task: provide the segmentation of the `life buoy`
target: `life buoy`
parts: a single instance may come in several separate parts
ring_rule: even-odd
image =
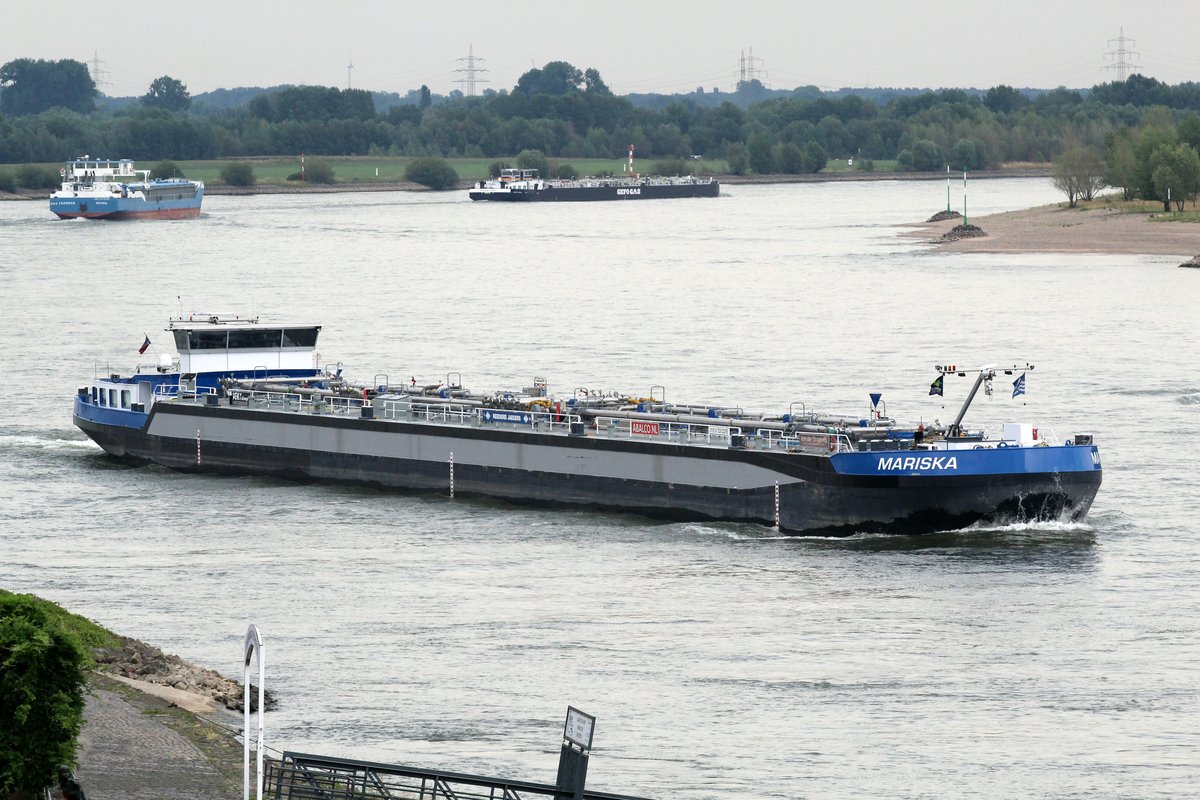
[[[837,452],[838,447],[838,443],[836,439],[830,439],[829,450],[831,454]]]

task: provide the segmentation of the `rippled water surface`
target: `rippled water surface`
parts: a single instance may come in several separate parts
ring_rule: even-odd
[[[1198,485],[1200,276],[1173,257],[946,254],[897,234],[945,204],[939,183],[731,187],[717,200],[517,206],[468,203],[461,194],[372,194],[207,199],[199,221],[129,223],[56,222],[43,203],[0,203],[0,289],[8,317],[0,332],[7,387],[0,405],[0,587],[39,593],[116,630],[236,676],[245,625],[257,622],[267,643],[268,683],[282,701],[267,723],[270,746],[552,781],[565,706],[571,703],[598,716],[589,786],[665,798],[1192,797],[1200,788]],[[1024,405],[1003,384],[967,418],[978,423],[1029,420],[1059,433],[1093,432],[1104,456],[1105,482],[1087,522],[951,532],[919,538],[790,539],[756,526],[658,523],[635,517],[256,479],[188,475],[111,461],[70,425],[71,395],[97,371],[131,369],[144,334],[166,350],[165,318],[183,311],[234,311],[323,325],[321,356],[366,382],[379,373],[434,382],[457,370],[470,388],[517,387],[542,374],[562,392],[581,385],[643,392],[663,384],[669,398],[782,410],[796,400],[826,410],[865,410],[868,391],[881,391],[893,416],[947,420],[969,388],[965,379],[948,379],[945,404],[925,394],[936,363],[1034,362]],[[1057,200],[1047,180],[977,181],[970,204],[980,214]]]

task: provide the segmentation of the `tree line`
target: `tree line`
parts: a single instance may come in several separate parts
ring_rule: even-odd
[[[209,114],[192,113],[186,85],[168,75],[155,80],[137,105],[108,113],[95,111],[95,87],[81,62],[20,59],[0,67],[0,163],[55,162],[86,153],[105,153],[141,159],[206,159],[284,154],[502,158],[533,150],[555,158],[620,158],[633,143],[639,156],[658,159],[723,158],[733,173],[800,173],[821,171],[831,159],[853,159],[856,167],[871,170],[878,160],[897,170],[983,169],[1011,162],[1048,163],[1082,147],[1106,163],[1112,146],[1124,149],[1127,137],[1140,141],[1144,131],[1190,125],[1200,107],[1200,84],[1170,86],[1140,75],[1080,92],[1059,88],[1032,97],[1004,84],[982,92],[948,89],[898,96],[882,104],[856,95],[816,96],[807,87],[742,108],[730,101],[707,107],[680,96],[659,107],[640,106],[612,93],[597,70],[557,61],[524,73],[511,90],[435,101],[427,87],[409,93],[414,101],[378,112],[370,92],[313,86],[288,87],[253,97],[247,104]],[[1126,181],[1135,193],[1153,197],[1155,165]]]

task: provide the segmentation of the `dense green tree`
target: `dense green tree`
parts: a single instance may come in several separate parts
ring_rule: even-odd
[[[1004,85],[997,85],[987,91],[984,100],[984,104],[992,113],[1003,114],[1017,112],[1030,105],[1031,101],[1023,94],[1010,86]]]
[[[558,179],[571,180],[578,178],[578,171],[569,163],[560,163],[553,168],[553,177]]]
[[[0,592],[0,797],[27,798],[41,797],[43,787],[53,784],[57,766],[75,763],[76,741],[83,723],[85,681],[83,671],[88,658],[78,639],[44,609],[44,604],[31,596]]]
[[[420,88],[420,97],[418,107],[422,110],[430,108],[432,104],[432,96],[428,86],[423,84]]]
[[[1190,114],[1181,120],[1177,128],[1177,133],[1179,141],[1188,145],[1198,152],[1200,152],[1200,117],[1195,114]]]
[[[786,174],[796,174],[807,171],[804,153],[797,145],[791,142],[783,142],[775,146],[774,158],[776,169],[780,172]]]
[[[734,175],[745,175],[749,167],[749,158],[746,146],[740,142],[735,142],[726,147],[726,159],[728,166],[729,172]]]
[[[585,92],[595,94],[607,94],[611,95],[611,91],[607,85],[603,80],[598,70],[589,67],[583,72]]]
[[[807,143],[804,148],[804,171],[813,174],[818,173],[823,170],[827,166],[829,159],[829,155],[824,149],[819,142],[814,140]]]
[[[1200,157],[1189,145],[1181,144],[1165,144],[1155,149],[1150,158],[1150,167],[1153,185],[1157,196],[1164,204],[1164,211],[1170,211],[1172,203],[1181,212],[1187,199],[1194,201],[1200,189]]]
[[[1152,160],[1155,152],[1166,146],[1172,146],[1178,143],[1177,135],[1174,129],[1169,127],[1140,127],[1137,132],[1134,144],[1137,166],[1134,178],[1135,188],[1135,196],[1145,199],[1162,199],[1159,193],[1152,175],[1154,167]]]
[[[1133,198],[1137,181],[1138,165],[1132,133],[1127,129],[1122,129],[1108,138],[1105,154],[1105,166],[1104,179],[1107,185],[1122,188],[1123,200],[1129,200]]]
[[[913,143],[911,169],[918,171],[940,171],[946,164],[941,148],[933,141],[926,139],[921,139]]]
[[[587,87],[584,74],[579,69],[564,61],[548,62],[542,69],[534,68],[520,76],[514,91],[530,96],[542,94],[553,96],[559,96],[580,91]],[[603,85],[603,80],[596,83],[596,89]],[[599,80],[599,73],[595,72],[595,79]]]
[[[297,86],[255,97],[250,103],[249,109],[251,114],[271,122],[295,121],[302,122],[340,120],[370,120],[376,117],[373,98],[369,92],[358,89],[341,90],[333,87],[309,86]]]
[[[986,165],[979,153],[979,149],[975,141],[968,138],[958,140],[951,151],[950,166],[957,170],[974,170],[982,168]]]
[[[174,78],[164,75],[154,80],[150,85],[148,92],[142,96],[141,101],[145,106],[160,108],[170,111],[185,111],[190,107],[191,97],[185,84]]]
[[[88,114],[95,110],[96,87],[84,63],[73,60],[47,61],[24,58],[11,61],[0,67],[0,113],[15,115],[37,114],[57,107]]]
[[[406,180],[420,184],[434,190],[440,190],[454,188],[459,180],[459,176],[452,166],[442,158],[417,158],[408,164],[405,174]]]
[[[765,132],[760,130],[751,135],[746,144],[749,166],[756,174],[769,174],[775,171],[774,155],[770,138]]]

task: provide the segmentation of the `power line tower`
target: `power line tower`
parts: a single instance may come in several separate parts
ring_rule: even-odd
[[[1116,49],[1107,51],[1105,55],[1105,59],[1114,58],[1116,63],[1103,66],[1104,70],[1116,70],[1118,82],[1125,82],[1130,69],[1136,70],[1141,69],[1141,65],[1133,63],[1128,59],[1140,56],[1140,52],[1126,49],[1126,43],[1137,45],[1135,40],[1124,36],[1123,29],[1121,25],[1119,37],[1108,40],[1108,46],[1112,47],[1114,42],[1118,43]]]
[[[94,51],[94,58],[87,63],[90,65],[90,74],[95,85],[98,90],[102,87],[111,85],[111,81],[107,80],[107,76],[111,73],[104,68],[108,62],[98,59],[98,51]]]
[[[749,56],[746,56],[746,51],[743,50],[739,59],[739,86],[745,84],[749,81],[757,80],[762,84],[768,73],[757,65],[763,64],[763,59],[754,57],[752,47],[749,51]]]
[[[351,73],[354,68],[352,60],[352,56],[350,56],[348,60],[349,60],[347,67],[347,90],[351,89]]]
[[[455,73],[465,73],[465,78],[455,79],[455,83],[464,85],[466,96],[476,96],[476,85],[480,83],[489,83],[486,79],[478,78],[477,74],[489,71],[485,68],[478,67],[477,63],[485,61],[485,59],[473,56],[473,45],[470,45],[468,57],[456,59],[457,61],[466,63],[466,67],[456,69]]]

